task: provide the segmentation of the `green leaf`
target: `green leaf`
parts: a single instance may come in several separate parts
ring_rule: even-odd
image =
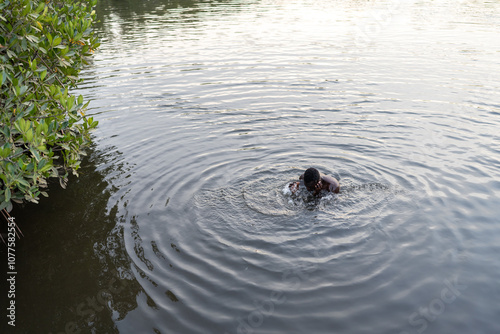
[[[1,202],[0,205],[0,211],[6,209],[10,206],[12,206],[11,202],[7,201],[3,201],[5,202]],[[8,209],[7,211],[9,211]]]
[[[45,165],[46,167],[47,160],[45,159],[41,159],[37,166],[37,169],[41,170]],[[47,167],[50,168],[50,165]]]
[[[29,183],[23,179],[16,179],[16,181],[20,184],[25,185],[23,186],[29,187]]]
[[[25,132],[24,129],[25,120],[22,118],[19,119],[19,120],[14,123],[15,128],[20,132],[23,133]]]
[[[6,50],[8,51],[6,52],[8,57],[11,58],[16,58],[17,56],[17,54],[10,50]]]
[[[36,134],[39,136],[43,130],[43,125],[44,124],[40,123],[36,126]]]
[[[33,138],[33,133],[32,129],[29,129],[26,133],[26,135],[25,133],[28,142],[32,142]]]
[[[23,85],[23,86],[20,87],[19,95],[24,95],[25,93],[28,89],[28,87]]]
[[[30,151],[38,163],[41,159],[41,157],[36,149],[30,148]]]
[[[39,38],[33,35],[26,35],[26,40],[27,38],[30,42],[35,43],[37,43],[38,45],[39,41]]]
[[[71,110],[73,108],[75,99],[75,96],[72,96],[68,98],[67,102],[67,106],[68,110]]]
[[[30,128],[31,126],[30,122],[23,119],[20,119],[19,122],[22,128],[22,132],[27,132]]]
[[[2,70],[2,74],[1,85],[3,86],[8,77],[8,76],[7,72],[3,71]]]
[[[41,12],[45,7],[45,4],[42,0],[35,11],[37,14]]]
[[[6,158],[10,155],[11,151],[10,148],[1,148],[0,151],[0,155],[2,158]]]
[[[62,38],[58,36],[59,37],[54,38],[53,42],[51,43],[53,47],[55,47],[61,43],[62,42]]]
[[[5,190],[5,201],[8,201],[6,202],[10,201],[11,196],[11,192],[9,187],[8,186]]]

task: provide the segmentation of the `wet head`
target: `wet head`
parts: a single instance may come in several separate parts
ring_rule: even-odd
[[[317,189],[321,189],[322,184],[320,174],[318,170],[314,168],[311,167],[306,170],[304,174],[304,184],[307,190],[309,191],[313,191]]]

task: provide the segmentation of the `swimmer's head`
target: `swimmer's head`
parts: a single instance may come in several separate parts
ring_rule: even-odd
[[[305,171],[304,176],[304,183],[307,189],[307,190],[312,191],[314,190],[316,185],[320,180],[320,174],[318,170],[314,168],[309,168]]]

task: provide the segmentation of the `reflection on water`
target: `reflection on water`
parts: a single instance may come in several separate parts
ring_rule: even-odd
[[[21,293],[19,317],[27,317],[28,305],[35,305],[36,322],[19,325],[27,332],[62,331],[69,322],[88,333],[405,333],[498,332],[497,314],[498,240],[500,146],[497,132],[499,109],[499,2],[478,1],[161,1],[101,1],[98,6],[102,45],[93,58],[80,91],[92,100],[90,113],[101,120],[86,173],[65,192],[52,190],[50,201],[21,217],[23,221],[38,220],[25,229],[24,287],[30,294]],[[314,198],[304,191],[292,196],[285,188],[311,165],[341,181],[341,193]],[[41,279],[31,283],[27,272]]]
[[[89,159],[84,160],[79,179],[70,176],[71,185],[66,190],[58,189],[56,183],[51,185],[50,194],[51,202],[38,205],[28,204],[22,209],[14,210],[12,214],[20,224],[25,237],[16,242],[16,259],[18,267],[16,281],[16,328],[7,327],[5,321],[1,322],[2,333],[55,333],[71,331],[77,326],[81,328],[92,328],[93,332],[110,333],[115,326],[114,321],[124,317],[131,310],[138,306],[133,297],[139,292],[139,286],[134,279],[131,271],[129,258],[124,251],[124,241],[117,225],[116,207],[110,209],[106,206],[111,194],[101,173],[95,171],[95,166],[89,162],[102,163],[103,159],[95,154],[91,154]]]

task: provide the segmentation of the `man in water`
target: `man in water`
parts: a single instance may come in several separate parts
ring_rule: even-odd
[[[335,193],[339,193],[340,187],[339,181],[332,176],[322,175],[317,169],[313,168],[309,168],[298,178],[304,181],[304,185],[308,191],[314,191],[314,195],[318,195],[322,190],[326,190]],[[289,185],[291,192],[294,193],[299,189],[300,181],[298,182],[294,182]]]

